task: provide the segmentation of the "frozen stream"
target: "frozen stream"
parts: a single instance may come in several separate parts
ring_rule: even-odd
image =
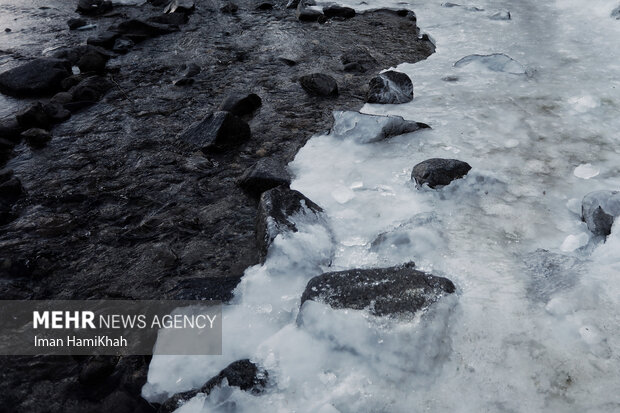
[[[248,357],[268,369],[272,386],[260,397],[227,387],[194,398],[178,412],[242,411],[253,412],[569,412],[611,412],[620,410],[620,229],[615,228],[605,244],[594,244],[580,218],[581,198],[595,189],[620,189],[620,22],[609,16],[617,1],[559,0],[555,2],[478,0],[462,7],[443,7],[439,1],[406,3],[418,15],[418,25],[436,41],[437,51],[425,61],[397,67],[413,79],[415,99],[404,105],[366,105],[363,113],[394,114],[431,125],[433,129],[402,136],[381,143],[361,144],[328,136],[313,136],[289,167],[296,177],[292,186],[326,209],[326,225],[299,225],[300,232],[277,238],[265,265],[248,268],[233,303],[224,310],[224,355],[207,357],[155,357],[143,393],[152,400],[200,386],[232,361]],[[383,267],[413,260],[419,268],[451,279],[458,287],[457,295],[443,300],[420,320],[376,319],[361,311],[334,310],[311,301],[304,308],[302,328],[296,324],[300,296],[309,278],[328,270]],[[413,165],[432,157],[458,158],[474,167],[467,177],[439,190],[417,189],[409,180]],[[454,63],[469,55],[503,53],[516,61],[469,61],[454,67]],[[500,10],[510,10],[511,21],[490,18]],[[371,4],[403,8],[404,3],[384,1]],[[372,243],[384,232],[388,242]],[[357,2],[339,1],[361,10]]]

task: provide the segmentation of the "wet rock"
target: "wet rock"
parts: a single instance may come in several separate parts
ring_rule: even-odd
[[[289,9],[297,8],[300,2],[300,0],[288,0],[287,5],[286,3],[286,8]]]
[[[454,67],[460,68],[471,65],[471,67],[478,68],[495,72],[503,72],[513,74],[526,74],[526,69],[522,64],[508,56],[501,53],[494,53],[496,54],[484,55],[478,55],[478,54],[466,56],[454,63]]]
[[[426,184],[431,188],[435,188],[439,186],[444,186],[450,184],[453,180],[461,178],[467,174],[472,167],[465,162],[459,160],[453,159],[432,158],[415,165],[412,171],[411,178],[420,186]]]
[[[16,115],[16,119],[18,123],[22,129],[37,128],[48,129],[51,123],[51,120],[42,103],[38,102],[21,111]]]
[[[324,14],[317,10],[305,8],[302,8],[300,3],[297,9],[296,16],[299,21],[304,22],[316,22],[324,18]]]
[[[72,95],[74,102],[91,102],[93,103],[99,101],[105,94],[109,90],[113,87],[113,83],[101,76],[90,76],[81,81],[76,86],[72,87],[69,91]]]
[[[255,197],[259,197],[263,192],[282,185],[287,186],[290,184],[291,178],[283,163],[274,158],[262,158],[257,162],[246,170],[238,180],[238,185],[248,193]]]
[[[318,96],[338,96],[338,86],[336,80],[331,76],[321,73],[315,73],[300,77],[299,81],[302,87],[308,94]]]
[[[343,69],[345,72],[364,73],[372,69],[377,65],[377,61],[370,54],[366,49],[360,48],[355,48],[344,53],[341,57],[341,61],[343,65]]]
[[[57,103],[63,105],[72,101],[73,99],[72,94],[68,92],[60,92],[56,94],[50,99],[50,103]]]
[[[76,75],[72,75],[68,77],[61,82],[62,89],[66,91],[70,90],[73,87],[80,83],[85,78],[83,74],[78,74]]]
[[[178,26],[157,23],[144,21],[139,19],[132,19],[121,22],[112,30],[130,39],[136,43],[146,39],[174,32],[179,30]]]
[[[394,267],[378,269],[355,269],[337,272],[326,273],[313,278],[308,283],[301,299],[301,306],[308,300],[316,301],[327,304],[336,309],[346,308],[360,310],[366,309],[372,314],[377,316],[411,314],[424,309],[444,296],[455,292],[455,286],[449,279],[435,276],[414,269],[414,264],[410,263]]]
[[[270,2],[262,2],[256,6],[256,10],[266,11],[271,10],[274,8],[274,4]]]
[[[40,58],[4,72],[0,74],[0,92],[14,96],[27,96],[47,94],[60,90],[60,82],[65,78],[71,74],[71,68],[69,62],[65,60],[52,58]]]
[[[22,194],[23,190],[21,183],[19,179],[13,176],[13,171],[9,169],[5,169],[1,171],[0,178],[0,196],[4,199],[11,199],[15,200]]]
[[[15,216],[12,212],[12,207],[23,192],[23,188],[19,179],[13,176],[13,171],[9,169],[0,170],[0,225],[3,225],[13,220]],[[0,275],[11,275],[16,273],[20,273],[19,268],[12,268],[15,267],[19,267],[19,265],[16,266],[10,259],[0,259]]]
[[[179,26],[185,24],[189,21],[189,16],[184,13],[170,13],[168,14],[163,14],[158,16],[154,16],[147,19],[147,22],[151,22],[156,23],[168,25],[175,25]]]
[[[92,357],[88,362],[83,365],[78,378],[82,384],[90,385],[99,384],[108,378],[114,371],[116,366],[117,360],[116,358],[108,357]]]
[[[501,10],[491,14],[489,17],[492,20],[505,20],[503,21],[511,20],[511,15],[509,11],[505,10]]]
[[[67,21],[67,24],[70,30],[75,30],[80,27],[87,25],[87,21],[83,19],[79,18],[72,18]]]
[[[170,292],[171,299],[180,300],[217,300],[225,302],[230,301],[233,297],[233,292],[241,279],[240,277],[218,277],[216,278],[191,278],[179,280]]]
[[[95,51],[91,51],[84,54],[78,61],[77,65],[82,73],[91,72],[104,72],[109,57]]]
[[[250,139],[251,135],[250,127],[241,119],[229,112],[221,111],[217,111],[207,115],[200,121],[192,125],[179,136],[180,139],[193,145],[205,151],[226,149],[240,144]]]
[[[102,70],[101,66],[105,67],[105,63],[113,56],[103,48],[87,44],[69,48],[65,48],[60,50],[54,54],[55,58],[68,60],[72,66],[75,65],[79,66],[81,71],[96,70]]]
[[[173,0],[168,4],[164,10],[164,13],[177,14],[185,14],[185,15],[193,13],[195,9],[195,4],[193,0]]]
[[[104,14],[112,10],[113,7],[112,2],[105,0],[79,0],[76,11],[81,14],[88,15],[99,15]]]
[[[224,13],[229,14],[233,14],[237,12],[238,10],[238,6],[235,4],[231,2],[226,2],[220,9],[221,12]]]
[[[256,235],[260,261],[264,263],[269,247],[277,235],[288,231],[297,232],[296,226],[290,218],[294,215],[302,215],[309,219],[318,221],[319,215],[323,209],[299,192],[282,186],[263,192],[260,198],[256,221]]]
[[[124,38],[120,37],[122,38],[117,38],[114,42],[112,49],[115,53],[124,54],[128,53],[130,49],[134,47],[135,43],[130,39]]]
[[[107,49],[112,49],[115,44],[116,40],[121,36],[120,33],[111,31],[102,31],[95,36],[87,38],[87,44],[100,47]]]
[[[23,127],[20,126],[15,117],[10,117],[0,121],[0,138],[15,142],[19,140],[20,134],[23,130]]]
[[[216,376],[211,379],[199,389],[176,394],[164,402],[159,408],[158,413],[171,413],[176,410],[183,404],[195,396],[199,393],[209,394],[216,386],[220,386],[225,379],[230,387],[238,387],[242,390],[256,395],[263,392],[268,382],[268,373],[260,369],[253,363],[246,359],[233,362],[223,370]]]
[[[253,93],[247,94],[233,93],[226,96],[218,108],[221,111],[227,111],[237,116],[242,116],[251,114],[262,105],[262,101],[260,97]]]
[[[186,66],[185,70],[181,78],[173,82],[177,86],[185,86],[190,85],[194,83],[193,77],[201,72],[201,68],[194,63],[190,63],[190,64]]]
[[[15,142],[0,137],[0,165],[2,165],[11,157],[12,153],[13,150],[15,146]]]
[[[59,123],[63,122],[67,120],[71,117],[71,112],[64,108],[62,104],[55,102],[50,102],[42,106],[49,119],[51,123]]]
[[[586,195],[582,202],[582,219],[586,223],[589,230],[596,236],[606,236],[611,234],[611,230],[616,217],[620,216],[620,191],[601,190],[592,192]]]
[[[328,18],[332,18],[336,17],[338,18],[347,19],[355,17],[356,13],[354,9],[349,7],[345,7],[336,5],[330,5],[323,8],[323,14]]]
[[[360,143],[370,143],[379,141],[403,134],[417,131],[421,129],[426,129],[431,127],[426,124],[412,121],[408,121],[399,116],[383,116],[363,114],[352,111],[334,111],[334,122],[330,134],[337,138],[345,139],[350,138]]]
[[[413,85],[411,79],[404,73],[393,71],[387,71],[370,80],[366,101],[369,103],[394,104],[400,104],[410,102],[413,98]]]
[[[22,138],[26,141],[29,146],[36,149],[44,147],[51,139],[50,133],[46,130],[38,128],[32,128],[25,131],[21,134]]]

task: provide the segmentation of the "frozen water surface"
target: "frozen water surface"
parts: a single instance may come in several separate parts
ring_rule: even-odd
[[[617,190],[620,186],[620,75],[619,22],[610,16],[618,1],[480,1],[470,5],[484,10],[509,10],[511,20],[492,20],[486,13],[469,11],[463,7],[442,7],[440,1],[378,1],[367,4],[345,0],[339,2],[360,10],[385,6],[415,9],[421,28],[436,41],[437,51],[425,61],[397,67],[414,81],[415,100],[403,105],[366,105],[364,113],[396,116],[429,124],[434,129],[373,143],[324,135],[311,138],[290,166],[296,177],[292,186],[324,208],[329,226],[299,224],[300,232],[277,237],[265,265],[248,269],[234,301],[224,312],[224,355],[220,357],[154,357],[144,394],[153,400],[200,385],[234,360],[248,356],[268,369],[273,383],[264,395],[256,396],[225,386],[208,396],[197,396],[181,412],[406,412],[415,411],[449,412],[522,412],[619,412],[620,330],[620,230],[616,224],[605,243],[589,244],[589,234],[579,215],[578,200],[593,190]],[[420,268],[451,279],[458,287],[457,295],[441,301],[420,318],[403,320],[374,318],[363,311],[334,310],[311,301],[304,308],[302,327],[297,324],[298,304],[306,282],[332,265],[330,270],[398,264],[413,260]],[[440,190],[416,189],[409,180],[413,165],[432,157],[459,158],[474,167],[467,176]],[[526,76],[453,64],[466,56],[506,55],[523,66]],[[582,165],[595,165],[599,174],[594,174]]]

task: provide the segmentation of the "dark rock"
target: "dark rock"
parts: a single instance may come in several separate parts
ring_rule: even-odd
[[[65,78],[71,74],[71,68],[68,61],[54,58],[40,58],[4,72],[0,74],[0,91],[6,94],[16,96],[28,96],[52,93],[60,90],[60,82]]]
[[[104,14],[112,10],[113,6],[111,1],[103,0],[79,0],[76,11],[81,14],[88,15],[99,15]]]
[[[79,380],[82,384],[91,385],[100,383],[109,377],[115,370],[117,359],[110,357],[93,357],[92,359],[83,365],[79,375]]]
[[[325,16],[321,12],[313,9],[303,8],[301,6],[302,3],[300,3],[297,9],[296,16],[299,21],[306,22],[316,22]]]
[[[393,71],[387,71],[370,80],[367,98],[367,103],[398,104],[410,102],[413,98],[413,85],[411,79],[404,73]]]
[[[151,5],[159,7],[160,6],[168,6],[166,5],[170,4],[170,0],[148,0],[148,4],[149,2]]]
[[[15,142],[12,141],[7,139],[1,138],[0,139],[0,165],[2,165],[11,157],[12,153],[13,150],[15,146]]]
[[[218,108],[218,110],[227,111],[237,116],[242,116],[251,114],[262,105],[262,99],[256,94],[251,93],[249,94],[231,94],[226,96]]]
[[[2,138],[11,141],[16,142],[20,139],[20,135],[24,128],[20,126],[15,117],[11,117],[4,119],[0,122],[0,138]]]
[[[231,2],[226,2],[220,9],[221,12],[224,13],[229,14],[233,14],[237,12],[238,10],[238,6],[235,4]]]
[[[80,83],[85,78],[83,74],[78,74],[76,75],[72,75],[68,77],[61,82],[62,89],[66,91],[70,90],[73,87]]]
[[[193,278],[183,279],[176,282],[174,288],[170,291],[173,299],[180,300],[217,300],[225,302],[230,301],[233,297],[233,292],[241,279],[240,277],[218,277],[216,278]]]
[[[113,56],[103,48],[87,44],[69,48],[62,49],[54,54],[54,58],[64,59],[70,62],[70,64],[79,66],[82,71],[93,70],[98,70],[97,67],[103,64],[99,60],[104,60],[103,66]],[[95,66],[95,69],[88,69],[89,64],[91,66]],[[96,60],[91,63],[92,60]],[[82,63],[80,66],[80,60]]]
[[[408,121],[399,116],[385,116],[362,114],[358,112],[348,111],[334,111],[334,122],[330,134],[337,138],[351,138],[360,143],[369,143],[376,142],[396,136],[417,131],[421,129],[426,129],[431,127],[426,124],[413,121]]]
[[[262,2],[256,6],[256,10],[260,10],[264,11],[271,10],[274,8],[274,4],[269,2]]]
[[[287,5],[286,3],[286,8],[289,9],[297,8],[300,2],[300,0],[288,0]]]
[[[50,99],[50,103],[57,103],[63,105],[72,101],[73,99],[72,94],[68,92],[59,92]]]
[[[22,138],[33,148],[41,148],[45,146],[51,139],[50,133],[46,130],[38,128],[32,128],[25,131],[21,134]]]
[[[147,22],[151,22],[160,24],[171,25],[175,25],[179,26],[185,24],[189,21],[189,16],[184,13],[176,12],[174,13],[163,14],[158,16],[154,16],[147,19]]]
[[[290,175],[283,164],[278,160],[274,158],[262,158],[257,162],[246,170],[239,179],[238,184],[245,191],[255,197],[260,196],[263,192],[281,185],[288,186],[291,180]]]
[[[22,194],[23,190],[20,180],[12,175],[12,170],[6,170],[2,170],[3,177],[1,178],[3,179],[0,183],[0,197],[4,200],[10,200],[14,201]]]
[[[343,64],[343,68],[345,72],[365,73],[373,68],[377,65],[377,61],[370,54],[366,49],[360,48],[355,48],[344,53],[341,57],[341,61]]]
[[[355,17],[356,13],[354,9],[349,7],[344,7],[336,5],[331,5],[323,8],[323,13],[326,17],[331,18],[337,17],[340,18],[347,19]]]
[[[86,78],[69,90],[73,97],[73,102],[97,102],[104,96],[107,91],[113,87],[113,83],[106,79],[100,76],[91,76]]]
[[[115,45],[115,41],[122,35],[120,33],[111,31],[102,31],[95,36],[87,38],[87,44],[89,45],[98,46],[106,49],[110,49]]]
[[[4,183],[10,180],[13,176],[13,170],[8,168],[5,168],[0,170],[0,184]]]
[[[185,14],[185,15],[193,13],[195,9],[195,4],[193,0],[173,0],[168,4],[164,10],[164,13],[177,14]]]
[[[179,136],[180,139],[193,145],[205,151],[226,149],[240,144],[250,139],[251,135],[250,127],[242,120],[229,112],[219,111],[208,114],[200,121],[193,124]]]
[[[9,28],[5,28],[4,31],[7,33],[9,33],[13,30]]]
[[[173,82],[177,86],[186,86],[190,85],[194,83],[193,77],[200,73],[202,69],[198,65],[194,63],[190,63],[186,68],[181,78]]]
[[[291,216],[299,214],[305,215],[306,217],[313,216],[315,220],[319,220],[319,214],[323,211],[321,207],[316,204],[299,192],[282,186],[263,192],[260,198],[256,221],[256,235],[260,261],[264,263],[269,247],[277,235],[288,231],[297,232],[296,225],[290,220]]]
[[[596,236],[606,236],[610,234],[615,218],[620,216],[620,191],[601,190],[592,192],[586,195],[582,202],[582,219],[586,223],[589,230]]]
[[[263,392],[268,382],[268,372],[261,370],[254,364],[247,359],[243,359],[232,363],[223,370],[215,377],[212,378],[199,389],[176,394],[164,402],[159,408],[158,413],[171,413],[176,410],[183,404],[199,393],[209,394],[216,386],[220,386],[225,378],[231,387],[239,387],[242,391],[247,391],[253,394],[259,394]]]
[[[455,286],[449,279],[435,276],[414,269],[414,264],[410,263],[394,267],[378,269],[355,269],[337,272],[326,273],[313,278],[308,283],[301,299],[301,305],[310,300],[327,304],[336,309],[346,308],[360,310],[366,309],[372,314],[377,316],[411,314],[424,309],[444,296],[455,292]]]
[[[128,53],[130,49],[134,47],[135,43],[130,39],[124,38],[121,37],[116,39],[112,48],[112,52],[113,51],[120,54],[124,54]]]
[[[82,73],[89,72],[104,72],[109,57],[103,54],[96,51],[90,51],[81,56],[81,57],[77,63],[77,65]]]
[[[87,24],[87,21],[83,19],[79,18],[72,18],[67,21],[67,24],[70,30],[74,30]]]
[[[113,30],[129,38],[135,42],[138,42],[143,40],[161,35],[168,34],[179,30],[177,26],[144,21],[137,19],[131,19],[120,23]]]
[[[467,174],[472,167],[465,162],[459,160],[453,159],[432,158],[415,165],[412,171],[411,178],[420,186],[427,184],[430,188],[434,188],[438,186],[444,186],[450,184],[453,180],[461,178]]]
[[[176,86],[189,86],[193,84],[194,83],[194,79],[192,78],[183,77],[181,78],[176,80],[172,83]]]
[[[71,112],[64,108],[62,104],[54,102],[49,102],[43,106],[44,111],[45,111],[49,118],[51,123],[58,123],[63,122],[67,120],[71,117]]]
[[[611,17],[617,19],[615,20],[620,20],[620,6],[617,6],[611,13]]]
[[[338,86],[336,80],[331,76],[321,73],[313,73],[315,74],[306,75],[299,78],[299,81],[302,87],[308,94],[320,96],[338,96]]]
[[[21,111],[16,115],[16,119],[18,123],[22,129],[37,128],[48,129],[51,123],[51,120],[42,103],[38,102]]]

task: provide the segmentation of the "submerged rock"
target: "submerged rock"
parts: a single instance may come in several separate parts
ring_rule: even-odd
[[[0,92],[10,95],[17,96],[26,96],[39,95],[53,93],[61,89],[60,81],[72,74],[70,64],[67,60],[51,58],[39,58],[4,72],[0,74]]]
[[[614,191],[602,190],[589,193],[584,198],[582,202],[582,219],[586,223],[589,230],[596,236],[606,236],[610,234],[615,218],[620,216],[620,191]]]
[[[356,13],[354,9],[349,7],[345,7],[336,5],[330,5],[323,8],[323,14],[328,18],[332,18],[336,17],[340,18],[347,19],[355,17]]]
[[[487,55],[479,55],[477,54],[466,56],[454,63],[454,67],[462,67],[472,65],[496,72],[503,72],[513,74],[525,74],[526,70],[523,65],[505,54],[499,53]]]
[[[338,138],[351,138],[360,143],[370,143],[379,141],[403,134],[414,132],[421,129],[431,128],[426,124],[412,121],[408,121],[399,116],[386,116],[362,114],[358,112],[350,111],[334,111],[334,123],[331,130],[331,135]]]
[[[313,278],[309,281],[301,298],[301,306],[308,300],[325,303],[336,309],[346,308],[360,310],[366,309],[372,314],[378,316],[406,314],[412,314],[425,308],[435,302],[444,295],[454,293],[456,288],[449,279],[435,276],[414,269],[414,264],[410,263],[394,267],[378,269],[355,269],[343,271],[326,273]]]
[[[262,158],[257,162],[246,170],[239,179],[238,184],[245,191],[253,196],[257,197],[264,192],[268,190],[282,185],[287,186],[290,184],[291,178],[283,163],[274,158]]]
[[[444,186],[450,184],[453,180],[461,178],[467,174],[471,168],[469,164],[460,160],[452,159],[432,158],[415,165],[412,171],[411,178],[420,186],[427,184],[431,188],[435,188],[438,186]]]
[[[253,93],[248,94],[228,94],[218,108],[218,110],[227,111],[237,116],[242,116],[251,114],[262,105],[262,101],[260,97]]]
[[[199,389],[175,394],[164,402],[159,408],[158,413],[171,413],[176,410],[181,406],[199,393],[209,394],[216,386],[220,386],[225,379],[230,387],[238,387],[242,390],[256,395],[263,392],[268,382],[268,373],[264,370],[259,369],[258,366],[246,359],[242,359],[232,363],[224,369],[216,376],[211,379]]]
[[[413,98],[413,85],[411,79],[404,73],[393,71],[387,71],[370,80],[366,101],[369,103],[394,104],[400,104],[410,102]]]
[[[229,112],[223,111],[217,111],[206,115],[201,121],[195,123],[179,135],[180,139],[191,144],[204,151],[211,150],[219,150],[229,148],[243,143],[251,138],[251,133],[249,125],[238,117]]]
[[[323,96],[338,96],[338,86],[336,80],[331,76],[321,73],[315,73],[300,77],[299,81],[303,89],[310,95]]]
[[[264,263],[269,247],[277,235],[288,231],[297,232],[297,227],[291,220],[292,215],[303,215],[313,221],[318,221],[322,208],[299,192],[282,186],[280,186],[262,193],[259,204],[256,221],[256,230],[257,244],[260,261]]]

